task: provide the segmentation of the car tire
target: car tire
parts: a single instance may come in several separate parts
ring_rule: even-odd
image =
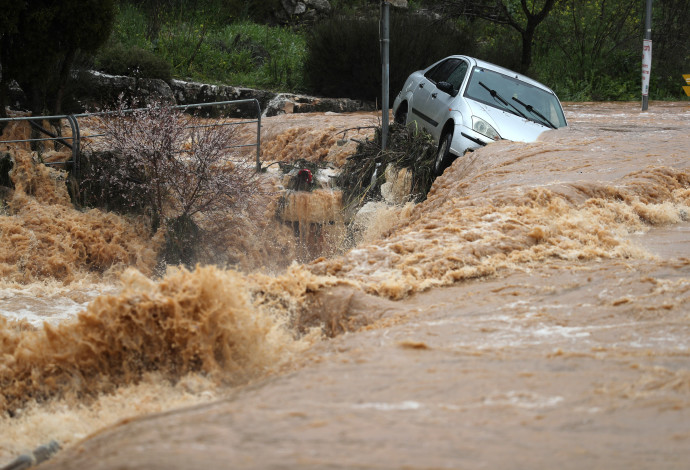
[[[405,125],[407,124],[407,114],[408,114],[407,110],[401,110],[396,114],[394,118],[394,122],[398,124]]]
[[[444,171],[445,169],[449,167],[454,159],[454,156],[450,152],[450,148],[452,140],[452,132],[447,132],[449,133],[444,134],[440,140],[437,154],[435,162],[434,169],[436,176],[440,176]]]

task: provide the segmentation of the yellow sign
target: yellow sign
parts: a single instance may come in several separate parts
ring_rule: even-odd
[[[690,74],[684,74],[683,77],[685,80],[688,86],[683,86],[684,92],[685,90],[686,95],[690,96]]]

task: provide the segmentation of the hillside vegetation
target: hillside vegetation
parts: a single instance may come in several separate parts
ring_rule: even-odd
[[[175,78],[321,96],[358,98],[372,101],[380,99],[379,0],[128,0],[51,2],[44,0],[23,3],[16,9],[10,0],[0,0],[0,12],[0,61],[3,73],[0,83],[0,100],[4,111],[11,81],[16,79],[29,95],[33,112],[60,110],[60,101],[68,91],[66,71],[80,67],[145,78]],[[551,86],[563,101],[612,100],[636,100],[640,97],[641,55],[645,2],[636,0],[411,0],[394,2],[408,6],[393,8],[391,22],[391,94],[395,96],[408,74],[450,54],[469,54],[527,74]],[[653,15],[654,50],[650,99],[684,99],[682,73],[690,73],[690,3],[686,0],[655,0]],[[71,24],[87,24],[91,27],[77,36],[73,27],[61,27],[69,16]]]

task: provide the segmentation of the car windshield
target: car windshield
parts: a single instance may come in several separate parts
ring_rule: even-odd
[[[562,109],[555,95],[518,79],[490,70],[475,66],[465,92],[466,97],[515,114],[521,114],[536,122],[548,126],[561,127],[566,125]]]

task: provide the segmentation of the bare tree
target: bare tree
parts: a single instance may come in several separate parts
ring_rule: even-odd
[[[125,103],[121,101],[117,108],[101,117],[100,124],[104,132],[105,145],[112,153],[111,161],[92,176],[97,186],[118,198],[124,205],[151,214],[152,229],[164,224],[168,234],[166,241],[169,249],[175,251],[187,250],[188,254],[172,261],[190,263],[195,259],[195,248],[189,249],[188,244],[200,245],[202,236],[217,237],[232,226],[234,214],[259,213],[265,201],[265,187],[248,156],[238,151],[237,127],[223,122],[205,120],[197,116],[186,114],[174,107],[155,103],[134,111],[127,111]]]

